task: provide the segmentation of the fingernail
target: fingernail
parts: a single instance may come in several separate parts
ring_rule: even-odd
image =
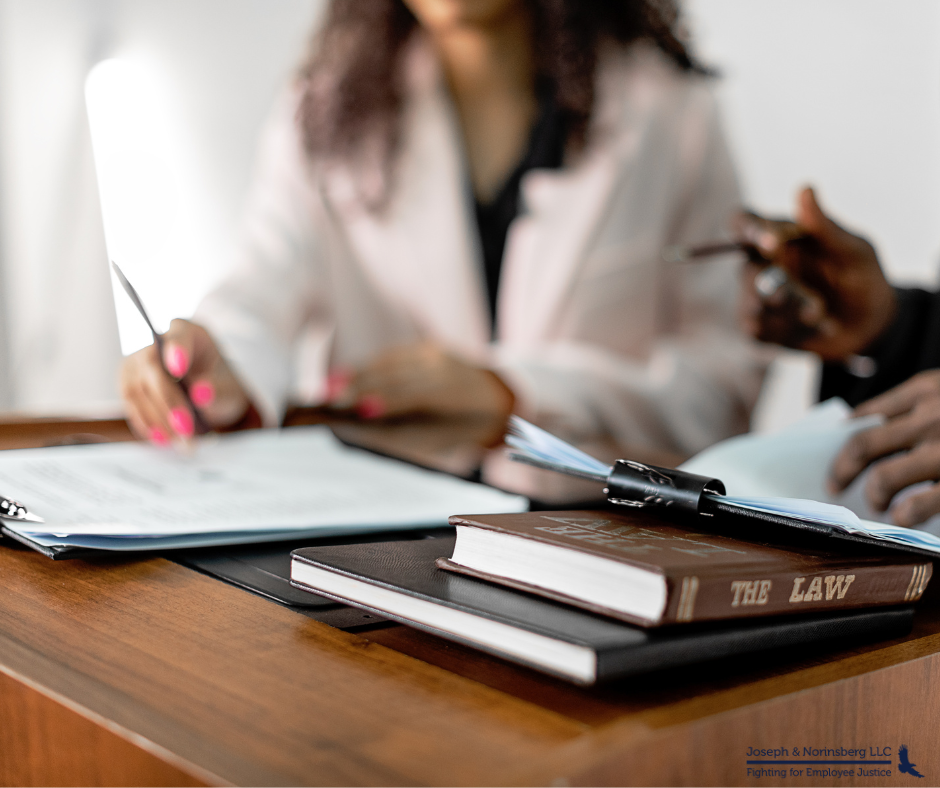
[[[156,445],[161,447],[165,447],[169,445],[169,441],[165,433],[159,427],[154,427],[150,429],[149,437],[150,441]]]
[[[189,360],[188,353],[182,348],[176,345],[171,345],[166,348],[165,354],[165,364],[168,372],[175,377],[180,378],[184,376],[189,366]]]
[[[771,231],[765,231],[758,234],[757,244],[762,251],[772,254],[777,250],[779,243],[777,236]]]
[[[209,382],[201,381],[194,384],[189,390],[190,397],[194,405],[201,407],[207,406],[214,400],[215,396],[214,386]]]
[[[351,372],[337,369],[330,372],[326,381],[326,395],[328,400],[334,400],[340,397],[350,383],[352,376]]]
[[[386,413],[386,407],[382,398],[376,395],[366,395],[361,397],[356,406],[357,414],[364,419],[374,419],[379,418]]]
[[[194,424],[193,419],[189,412],[181,408],[175,408],[169,412],[169,421],[171,426],[178,435],[183,438],[188,438],[192,436],[194,432]]]

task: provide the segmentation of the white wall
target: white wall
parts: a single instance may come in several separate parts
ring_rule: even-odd
[[[319,0],[120,0],[115,4],[115,44],[108,55],[145,66],[162,86],[166,102],[160,107],[178,143],[169,152],[177,167],[179,206],[185,213],[166,234],[163,247],[146,256],[132,278],[139,290],[148,294],[159,329],[166,326],[173,317],[190,315],[201,298],[228,269],[238,243],[242,202],[250,181],[256,138],[277,93],[285,87],[303,55],[315,20],[325,4]],[[125,353],[149,343],[149,335],[122,292],[117,294],[118,318]]]
[[[863,231],[875,244],[890,278],[896,283],[936,286],[940,261],[940,61],[940,3],[932,0],[751,0],[686,0],[687,17],[699,52],[724,75],[717,85],[748,201],[756,211],[791,216],[793,195],[804,184],[814,184],[825,208],[848,227]],[[819,363],[812,355],[787,352],[772,368],[755,414],[754,429],[769,430],[793,421],[817,398]]]
[[[95,47],[99,17],[95,3],[40,0],[0,1],[0,245],[0,303],[9,340],[0,348],[1,406],[23,408],[47,405],[71,409],[77,403],[97,400],[113,392],[118,353],[114,311],[109,298],[107,271],[101,265],[103,241],[81,92],[83,80]]]
[[[157,69],[174,99],[170,110],[185,133],[188,161],[194,162],[187,184],[190,204],[201,219],[201,235],[193,241],[204,252],[181,284],[157,270],[155,278],[173,291],[171,302],[192,305],[228,262],[237,234],[241,204],[250,175],[255,137],[276,93],[297,64],[323,0],[0,0],[0,409],[48,412],[73,412],[113,408],[117,402],[116,375],[120,352],[82,89],[89,69],[103,57],[124,56],[141,59]],[[161,315],[166,293],[141,292]]]
[[[689,21],[701,54],[724,73],[719,90],[749,200],[757,210],[789,214],[795,190],[804,183],[817,185],[823,204],[847,224],[864,230],[879,248],[886,268],[897,282],[936,283],[940,253],[940,3],[933,0],[685,0]]]

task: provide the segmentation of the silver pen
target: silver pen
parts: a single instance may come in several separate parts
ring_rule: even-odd
[[[150,329],[157,351],[158,360],[164,371],[170,374],[166,368],[163,357],[163,337],[155,328],[138,294],[117,264],[111,259],[111,265],[121,285]],[[187,387],[181,380],[177,382],[193,415],[196,434],[204,434],[212,430],[192,401]]]
[[[44,523],[43,519],[29,512],[24,505],[14,500],[0,496],[0,519],[6,519],[24,522]]]

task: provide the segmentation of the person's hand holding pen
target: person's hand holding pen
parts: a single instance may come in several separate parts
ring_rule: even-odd
[[[749,214],[739,217],[739,237],[750,240],[758,252],[747,266],[742,297],[742,317],[745,329],[757,338],[812,351],[829,361],[850,362],[852,355],[862,355],[890,327],[897,310],[897,295],[884,276],[875,251],[869,242],[843,229],[822,212],[811,189],[803,189],[798,198],[796,223],[776,222]],[[867,469],[865,496],[875,511],[891,511],[891,519],[898,525],[911,527],[940,513],[940,370],[927,370],[857,407],[854,416],[881,414],[885,423],[855,434],[841,450],[830,469],[829,488],[834,494],[842,491]],[[786,309],[784,302],[760,297],[755,284],[769,262],[787,272],[788,284],[804,303],[800,310]],[[900,492],[919,482],[925,486],[895,499]]]
[[[192,403],[208,426],[216,429],[228,427],[239,422],[250,408],[250,402],[244,390],[205,329],[189,320],[173,320],[168,331],[162,335],[162,364],[156,343],[128,356],[121,369],[120,386],[131,430],[140,438],[162,445],[191,438],[195,431],[195,418],[180,383],[186,386]]]
[[[893,321],[897,306],[895,291],[886,280],[874,249],[868,241],[847,231],[833,221],[821,210],[812,189],[806,187],[798,195],[795,222],[772,220],[744,212],[735,220],[738,239],[747,246],[749,260],[744,269],[741,294],[741,321],[746,332],[759,340],[814,352],[827,361],[844,361],[862,352],[877,339]],[[771,268],[787,274],[774,279]]]

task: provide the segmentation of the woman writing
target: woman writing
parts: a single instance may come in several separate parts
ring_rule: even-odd
[[[158,443],[193,433],[193,419],[176,381],[183,380],[208,424],[225,428],[257,412],[265,424],[277,424],[289,397],[323,392],[336,406],[355,407],[364,419],[413,413],[483,415],[498,436],[513,410],[574,440],[610,439],[688,454],[745,428],[763,368],[735,326],[736,267],[730,261],[683,267],[661,260],[666,245],[710,241],[724,232],[740,198],[706,81],[672,30],[676,9],[660,0],[336,0],[293,94],[275,114],[264,137],[240,265],[188,321],[175,320],[164,340],[166,375],[152,346],[126,359],[121,382],[134,431]]]

